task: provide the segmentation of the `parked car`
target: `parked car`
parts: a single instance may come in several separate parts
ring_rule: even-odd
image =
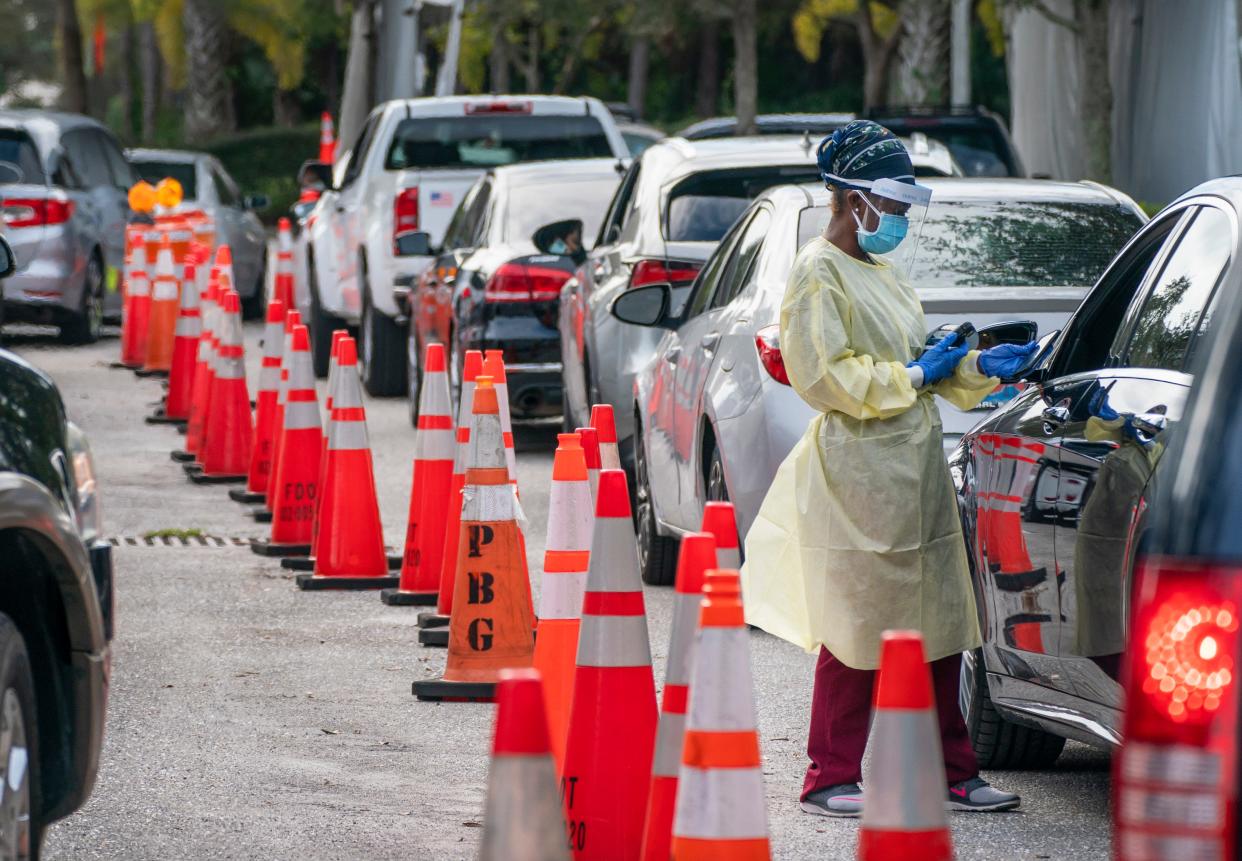
[[[167,176],[180,182],[183,194],[182,208],[203,211],[213,219],[218,241],[230,245],[236,282],[235,287],[241,297],[243,314],[248,318],[261,317],[265,300],[266,235],[262,224],[255,213],[269,205],[264,195],[243,195],[233,179],[217,159],[207,154],[190,151],[158,149],[131,149],[126,156],[142,178],[154,185]]]
[[[0,210],[6,235],[17,255],[17,271],[4,284],[4,315],[10,320],[59,325],[63,340],[73,343],[94,342],[99,336],[104,317],[120,317],[119,274],[124,261],[125,229],[130,213],[126,194],[137,178],[112,133],[96,121],[80,115],[31,110],[0,110]]]
[[[1236,335],[1237,319],[1221,312],[1242,294],[1242,177],[1203,183],[1161,211],[1125,245],[1060,334],[1047,334],[1041,358],[1015,382],[1026,389],[965,435],[950,460],[978,601],[984,646],[966,657],[961,694],[962,708],[983,768],[1036,767],[1054,762],[1066,737],[1101,746],[1118,745],[1123,731],[1122,656],[1131,647],[1129,671],[1165,673],[1140,696],[1141,709],[1125,719],[1151,751],[1147,760],[1123,760],[1122,783],[1150,778],[1152,793],[1180,777],[1205,774],[1189,764],[1202,755],[1187,747],[1185,770],[1151,771],[1168,757],[1165,717],[1204,725],[1211,712],[1196,681],[1185,687],[1184,650],[1164,651],[1171,631],[1180,624],[1177,608],[1197,595],[1210,607],[1208,577],[1190,559],[1207,551],[1224,564],[1232,556],[1238,496],[1229,459],[1237,435],[1225,421],[1237,395],[1222,386],[1236,366],[1219,364],[1222,351],[1237,351],[1237,340],[1216,347],[1198,399],[1208,415],[1198,419],[1181,459],[1163,456],[1175,427],[1182,423],[1194,380],[1191,373],[1215,330]],[[1074,517],[1031,517],[1028,503],[1040,472],[1055,471],[1059,498],[1077,507]],[[1153,558],[1140,584],[1134,581],[1134,559],[1142,554]],[[1151,528],[1157,520],[1178,525],[1157,539]],[[1235,713],[1219,700],[1232,740]],[[1150,815],[1143,804],[1135,802],[1122,817]],[[1180,563],[1153,554],[1186,558],[1185,577],[1174,571]],[[1236,633],[1217,645],[1236,654]],[[1203,654],[1199,681],[1206,679],[1211,660]],[[1184,632],[1210,631],[1187,621]]]
[[[67,420],[61,396],[51,379],[12,353],[0,352],[0,486],[0,784],[4,788],[0,814],[0,850],[6,858],[37,858],[45,826],[79,808],[92,792],[100,757],[110,671],[109,643],[112,633],[112,547],[101,538],[98,492],[90,448],[82,431]],[[11,246],[0,236],[0,279],[17,271]]]
[[[421,361],[426,344],[436,342],[449,345],[451,385],[458,387],[465,352],[470,349],[503,349],[505,357],[512,414],[519,419],[558,415],[561,411],[561,349],[556,317],[562,286],[585,257],[587,237],[595,236],[620,178],[614,159],[588,159],[563,162],[539,162],[494,168],[483,175],[467,193],[448,228],[440,254],[421,275],[407,303],[411,309],[407,352],[411,417],[416,423],[421,379]]]
[[[692,288],[684,309],[652,319],[659,341],[635,383],[625,411],[637,427],[636,510],[642,568],[648,583],[672,583],[678,536],[698,526],[706,500],[727,499],[734,503],[740,533],[746,535],[778,467],[813,418],[813,410],[789,386],[779,351],[780,306],[796,251],[826,227],[830,193],[820,183],[774,188],[759,197],[721,243]],[[923,303],[929,329],[970,320],[977,328],[1019,317],[1047,331],[1061,327],[1116,251],[1145,218],[1136,205],[1118,192],[1094,184],[1020,180],[924,179],[933,193],[911,279]],[[978,410],[963,412],[940,400],[947,448],[980,419],[1017,394],[1019,386],[1001,386]],[[617,315],[627,315],[626,302],[654,302],[667,293],[669,309],[676,306],[670,287],[658,285],[613,306]]]
[[[596,99],[547,96],[457,96],[389,101],[372,111],[351,147],[332,167],[313,162],[303,166],[304,181],[313,175],[324,188],[309,227],[308,306],[303,309],[310,329],[315,370],[321,376],[327,372],[332,330],[343,324],[359,327],[359,362],[365,387],[373,395],[394,395],[406,392],[405,337],[392,287],[401,279],[419,275],[435,258],[429,253],[397,255],[397,241],[407,234],[426,233],[431,248],[439,245],[463,195],[486,169],[516,162],[608,157],[627,160],[628,150],[609,111]]]
[[[1242,548],[1241,516],[1242,438],[1236,431],[1242,420],[1242,267],[1235,248],[1233,259],[1198,325],[1212,330],[1204,337],[1197,332],[1193,361],[1187,367],[1197,378],[1178,430],[1153,472],[1160,486],[1143,489],[1142,500],[1153,500],[1129,593],[1132,606],[1123,619],[1132,620],[1121,675],[1125,688],[1124,736],[1113,783],[1117,858],[1174,861],[1190,857],[1229,857],[1237,855],[1237,781],[1239,758],[1237,728],[1240,646],[1238,614],[1242,604]],[[1154,798],[1163,799],[1159,808],[1147,801]],[[1235,192],[1232,212],[1240,212]],[[1219,262],[1222,249],[1212,249]]]

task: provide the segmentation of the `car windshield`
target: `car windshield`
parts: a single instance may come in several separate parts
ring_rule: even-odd
[[[504,234],[510,240],[531,237],[539,227],[557,221],[581,218],[584,225],[582,237],[593,237],[597,234],[606,209],[620,179],[616,178],[595,178],[572,181],[558,180],[554,182],[515,187],[509,194],[504,222]]]
[[[410,168],[459,168],[488,167],[535,160],[608,157],[614,154],[599,119],[590,116],[544,116],[496,114],[454,117],[423,117],[402,120],[397,126],[385,160],[385,168],[391,170]]]
[[[1020,287],[1091,287],[1126,240],[1143,224],[1139,216],[1127,208],[1110,203],[1031,201],[934,201],[928,211],[910,281],[917,288]],[[798,247],[824,230],[829,214],[827,206],[804,209],[799,220]]]
[[[142,179],[154,185],[165,178],[173,178],[181,185],[184,200],[197,200],[196,172],[194,163],[136,159],[130,158],[131,163],[137,171]]]
[[[46,184],[46,176],[34,144],[25,132],[13,129],[0,129],[0,183],[13,183]]]
[[[665,227],[665,238],[670,241],[691,241],[718,242],[755,197],[770,187],[780,184],[813,182],[819,180],[815,167],[788,166],[739,169],[705,172],[694,175],[675,186],[669,194]]]

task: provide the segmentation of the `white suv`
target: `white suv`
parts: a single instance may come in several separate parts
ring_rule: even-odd
[[[608,109],[597,99],[544,96],[461,96],[389,101],[372,110],[352,147],[331,166],[307,165],[326,186],[308,224],[309,238],[307,307],[302,309],[309,323],[316,372],[326,376],[332,331],[343,324],[359,328],[359,360],[366,389],[373,395],[401,395],[406,391],[406,339],[393,289],[395,282],[410,283],[433,259],[449,221],[464,194],[485,170],[499,165],[536,160],[609,157],[628,160],[628,150]]]

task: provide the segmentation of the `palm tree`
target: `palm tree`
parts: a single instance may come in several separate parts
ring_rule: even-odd
[[[235,130],[236,126],[232,97],[232,89],[227,73],[229,42],[229,28],[223,11],[215,0],[183,0],[183,21],[186,64],[186,85],[184,107],[184,132],[187,139],[197,140]]]

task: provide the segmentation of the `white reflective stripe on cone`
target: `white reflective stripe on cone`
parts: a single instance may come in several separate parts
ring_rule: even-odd
[[[180,304],[180,309],[187,311],[193,310],[197,312],[200,308],[200,296],[199,291],[188,285],[181,289]]]
[[[509,434],[512,440],[512,424],[507,382],[496,383],[496,388],[501,419],[501,424],[504,431]],[[511,479],[516,479],[516,464],[515,451],[511,445],[507,445],[505,449],[506,463]]]
[[[621,469],[619,457],[618,447],[616,443],[599,443],[600,453],[601,469]]]
[[[499,416],[484,414],[476,417],[469,444],[469,457],[467,461],[467,468],[497,468],[506,466],[503,438]]]
[[[651,657],[645,615],[605,616],[582,613],[576,664],[580,667],[638,667],[651,665]]]
[[[723,548],[717,547],[717,556],[718,568],[722,570],[727,570],[740,571],[741,563],[740,552],[738,548]]]
[[[263,338],[263,356],[266,357],[279,359],[282,355],[282,347],[283,325],[279,322],[265,323]]]
[[[216,373],[217,378],[223,380],[245,380],[245,373],[244,360],[240,357],[235,358],[223,358],[220,362],[220,366]]]
[[[568,861],[562,806],[556,789],[557,783],[554,764],[547,754],[527,755],[506,754],[493,757],[489,768],[482,839],[478,857],[480,861]]]
[[[421,429],[416,431],[415,450],[415,460],[434,461],[453,460],[456,446],[455,433],[452,429]]]
[[[285,430],[300,430],[312,428],[319,428],[321,424],[318,406],[315,401],[289,401],[285,406],[283,426]]]
[[[333,420],[329,423],[327,449],[336,451],[369,450],[366,425],[364,421],[349,421]]]
[[[350,370],[338,366],[335,383],[335,389],[330,389],[333,409],[354,409],[363,407],[363,402],[361,388],[357,375]]]
[[[260,391],[270,391],[275,392],[278,390],[280,379],[280,370],[279,366],[269,366],[260,366],[259,382],[258,387]]]
[[[465,485],[462,490],[463,507],[461,517],[462,521],[481,522],[501,522],[518,520],[517,501],[511,484],[500,485]]]
[[[193,316],[180,315],[176,321],[174,333],[176,337],[198,337],[201,333],[201,320],[197,315]]]
[[[695,730],[718,731],[743,731],[757,729],[757,719],[754,704],[748,634],[744,627],[706,627],[699,632],[688,711],[689,726]]]
[[[632,592],[641,590],[641,581],[638,566],[637,547],[629,517],[622,518],[607,517],[596,519],[590,553],[590,592]]]
[[[869,762],[864,779],[864,828],[916,831],[946,828],[946,783],[937,718],[933,708],[915,710],[879,709],[874,710]]]
[[[680,769],[684,741],[685,715],[661,711],[659,718],[653,767],[653,777],[677,777]]]
[[[433,372],[425,376],[423,387],[420,391],[419,406],[419,415],[434,416],[451,416],[451,398],[448,387],[447,376],[444,372]]]
[[[128,287],[128,291],[131,296],[143,296],[150,295],[150,285],[145,273],[139,272],[134,274]]]
[[[675,593],[668,659],[666,668],[665,685],[674,684],[684,685],[689,683],[701,604],[702,596],[698,594]]]
[[[768,835],[764,789],[761,768],[727,768],[704,770],[684,765],[680,771],[673,831],[675,837],[706,839],[765,839]],[[943,786],[938,799],[943,808]]]
[[[548,509],[548,530],[546,536],[545,549],[559,551],[584,551],[590,548],[592,536],[593,518],[590,513],[593,508],[589,485],[586,481],[554,481],[551,488]]]
[[[542,620],[561,619],[579,619],[587,578],[587,572],[550,572],[544,571],[541,579],[540,598],[538,618]]]
[[[308,354],[302,351],[294,351],[292,357],[292,363],[289,375],[289,390],[300,390],[313,389],[315,385],[315,379],[313,370]]]

